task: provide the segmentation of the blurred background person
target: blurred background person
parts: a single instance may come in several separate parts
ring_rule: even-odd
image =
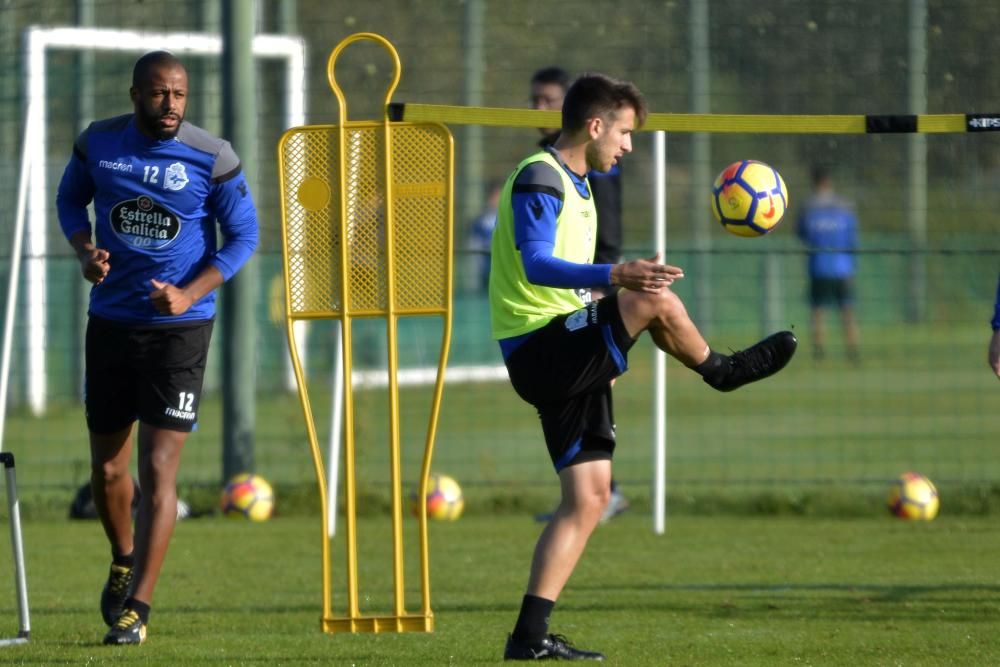
[[[809,250],[808,260],[809,298],[811,311],[812,338],[814,359],[820,360],[825,357],[827,340],[824,311],[835,307],[839,310],[847,356],[852,363],[860,363],[860,336],[854,308],[855,296],[856,251],[858,246],[858,220],[853,207],[835,193],[829,171],[825,166],[815,165],[812,171],[813,192],[798,218],[797,234]]]
[[[485,293],[488,287],[490,264],[490,249],[493,231],[496,223],[497,210],[502,183],[492,181],[487,188],[487,192],[482,211],[470,222],[467,230],[466,247],[469,259],[469,284],[474,292]]]

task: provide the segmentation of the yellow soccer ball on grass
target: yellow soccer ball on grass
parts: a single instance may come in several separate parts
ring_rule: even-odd
[[[915,472],[906,472],[894,481],[889,490],[886,502],[890,513],[899,518],[907,520],[932,520],[937,516],[940,505],[938,493],[934,484],[925,476]]]
[[[464,508],[464,498],[462,490],[456,480],[447,475],[434,473],[429,476],[427,494],[425,500],[428,519],[444,521],[454,521],[460,517]],[[415,489],[411,495],[411,508],[414,515],[419,516],[420,506],[419,491]]]
[[[261,476],[249,473],[241,473],[231,478],[222,491],[220,503],[223,514],[233,518],[243,518],[258,522],[265,521],[272,516],[274,508],[274,494],[271,485]]]

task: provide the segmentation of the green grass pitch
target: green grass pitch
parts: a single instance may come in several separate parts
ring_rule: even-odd
[[[987,665],[1000,663],[1000,573],[995,566],[1000,533],[991,517],[940,517],[932,523],[905,523],[880,514],[866,519],[679,517],[669,520],[666,536],[651,533],[648,516],[633,512],[599,528],[553,614],[552,627],[584,647],[603,650],[613,665]],[[538,525],[528,515],[473,516],[431,527],[432,602],[437,630],[431,634],[325,635],[318,630],[321,612],[320,551],[321,528],[318,517],[277,517],[264,525],[212,517],[179,522],[157,593],[147,643],[140,647],[105,647],[97,603],[106,567],[106,543],[96,522],[34,521],[24,527],[32,629],[30,644],[0,649],[0,663],[32,665],[129,663],[157,665],[470,665],[499,663],[505,636],[514,622]],[[375,517],[360,519],[362,607],[390,604],[389,520]],[[0,557],[0,636],[13,636],[17,628],[9,550],[5,541]],[[334,606],[343,603],[343,540],[338,536],[333,542]],[[417,580],[412,564],[407,570],[408,607],[417,608]]]

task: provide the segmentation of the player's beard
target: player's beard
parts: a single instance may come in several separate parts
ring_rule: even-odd
[[[139,113],[141,125],[147,130],[147,132],[159,140],[166,140],[173,139],[177,134],[184,119],[183,115],[175,114],[168,114],[177,119],[176,124],[171,128],[167,128],[161,127],[160,122],[165,115],[159,112],[150,113],[146,110],[140,110]]]

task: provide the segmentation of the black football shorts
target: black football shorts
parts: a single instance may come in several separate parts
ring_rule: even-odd
[[[198,405],[200,401],[207,356],[213,325],[213,321],[201,321],[166,327],[133,327],[92,317],[88,321],[86,340],[85,404],[88,426],[91,432],[101,434],[117,432],[138,420],[151,426],[184,432],[196,429]]]
[[[835,306],[842,307],[854,305],[854,288],[853,281],[849,278],[814,278],[810,284],[810,302],[813,307],[830,307]]]
[[[635,341],[629,336],[619,313],[617,295],[612,295],[589,304],[584,308],[555,318],[533,334],[510,354],[506,363],[511,382],[518,395],[537,409],[550,457],[557,472],[570,465],[587,461],[612,458],[615,445],[615,429],[610,381],[627,370],[627,354]]]

